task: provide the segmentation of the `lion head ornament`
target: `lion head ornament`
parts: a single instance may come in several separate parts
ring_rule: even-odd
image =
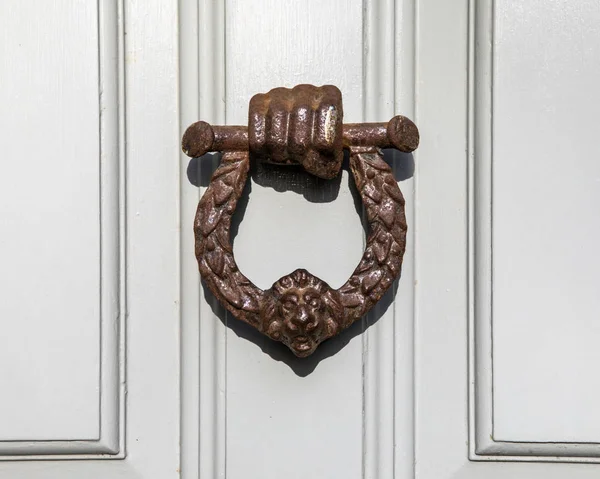
[[[273,339],[285,343],[298,357],[305,357],[313,353],[321,342],[335,335],[344,326],[338,323],[339,318],[343,317],[343,307],[340,302],[337,292],[326,283],[303,269],[299,269],[279,280],[271,288],[272,295],[261,313],[261,331]]]

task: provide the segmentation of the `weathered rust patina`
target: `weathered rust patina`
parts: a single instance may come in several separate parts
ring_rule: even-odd
[[[212,292],[235,317],[253,326],[271,338],[284,343],[300,358],[312,354],[321,342],[339,333],[369,311],[391,285],[400,272],[405,247],[407,227],[404,210],[404,199],[389,166],[384,160],[380,148],[393,147],[405,152],[413,151],[419,144],[418,128],[408,119],[399,115],[387,123],[342,124],[343,113],[340,91],[334,86],[301,85],[291,89],[279,88],[254,96],[250,102],[248,127],[212,126],[204,122],[196,122],[187,129],[182,141],[183,151],[193,158],[211,151],[224,151],[222,160],[198,206],[194,227],[197,257],[201,275]],[[253,284],[237,267],[230,239],[231,221],[246,181],[251,158],[278,164],[300,164],[309,172],[323,178],[333,178],[340,172],[344,147],[350,150],[350,168],[366,210],[369,232],[363,257],[347,282],[336,290],[304,269],[299,269],[278,280],[266,292]]]

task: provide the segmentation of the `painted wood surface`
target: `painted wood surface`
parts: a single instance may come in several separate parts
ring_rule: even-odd
[[[6,2],[2,4],[2,66],[2,154],[5,170],[0,187],[4,234],[0,249],[2,301],[0,305],[0,316],[6,323],[0,342],[0,359],[3,365],[0,382],[5,385],[1,399],[0,455],[71,453],[115,453],[119,450],[120,364],[119,343],[120,290],[119,263],[119,158],[117,68],[111,57],[117,53],[115,5],[100,9],[92,3],[70,7],[64,2],[54,5],[62,14],[58,16],[51,3],[35,7],[34,2]],[[105,96],[99,97],[99,89],[105,89]],[[78,444],[68,443],[76,437]]]
[[[596,478],[599,461],[596,370],[598,264],[595,249],[600,232],[594,209],[599,199],[595,116],[599,11],[596,1],[431,0],[221,1],[99,0],[95,2],[6,1],[0,4],[0,83],[2,143],[0,266],[1,297],[0,384],[0,478],[142,478],[227,479],[329,477],[381,479]],[[385,152],[406,199],[409,232],[402,279],[373,312],[345,334],[321,346],[314,357],[302,360],[228,316],[200,283],[193,251],[192,224],[197,202],[218,162],[216,155],[190,161],[178,149],[182,131],[198,118],[217,124],[245,124],[249,98],[255,93],[304,82],[337,84],[343,92],[346,121],[384,121],[399,113],[414,118],[423,138],[415,157]],[[346,169],[338,180],[324,182],[278,168],[256,167],[236,222],[234,249],[240,268],[263,289],[300,266],[338,287],[347,279],[362,254],[365,235]]]
[[[574,233],[585,246],[596,229],[587,204],[581,202],[580,192],[597,195],[578,174],[570,175],[564,165],[564,148],[553,143],[559,137],[588,159],[577,163],[592,178],[597,177],[593,146],[575,132],[595,129],[591,105],[577,96],[593,96],[596,92],[576,93],[572,86],[600,74],[585,58],[596,29],[580,26],[581,8],[593,17],[596,3],[532,2],[525,4],[506,0],[462,3],[461,8],[440,12],[438,2],[420,2],[420,32],[435,30],[445,37],[444,49],[465,52],[465,57],[445,54],[423,33],[418,39],[417,122],[437,140],[422,146],[418,155],[435,160],[418,162],[417,248],[416,383],[416,476],[426,478],[465,478],[597,477],[597,466],[582,462],[597,462],[597,446],[584,423],[594,420],[596,410],[584,405],[599,390],[588,380],[595,362],[580,360],[594,354],[586,336],[595,331],[594,295],[577,302],[584,289],[569,275],[589,276],[583,248],[576,246],[565,255],[579,255],[580,261],[567,262],[555,248]],[[572,231],[563,230],[559,220],[552,236],[542,233],[542,219],[566,207]],[[546,309],[548,302],[558,305],[576,301],[568,318],[557,308]],[[559,131],[564,116],[553,114],[556,109],[570,118],[569,126]],[[587,315],[572,315],[585,304]],[[553,289],[556,283],[562,286],[560,293]],[[448,61],[436,61],[442,54]],[[551,274],[557,282],[546,279]]]
[[[160,2],[56,2],[3,2],[0,8],[1,35],[2,161],[2,249],[0,319],[3,329],[2,337],[0,477],[13,479],[139,477],[179,477],[179,208],[179,136],[177,30],[177,5]]]
[[[496,6],[482,5],[493,35],[480,30],[479,39],[489,38],[492,47],[476,49],[475,60],[491,70],[489,78],[480,77],[481,86],[491,93],[475,102],[479,119],[491,116],[491,123],[475,123],[477,153],[474,165],[474,300],[477,304],[474,312],[476,379],[482,378],[474,400],[480,416],[474,424],[479,444],[477,448],[496,456],[557,457],[559,461],[599,461],[598,412],[594,404],[600,385],[593,372],[598,361],[598,331],[595,318],[600,305],[596,292],[600,283],[599,264],[595,250],[600,231],[595,205],[600,199],[600,168],[595,160],[593,133],[600,126],[593,107],[598,92],[589,87],[600,72],[592,60],[600,54],[595,42],[600,9],[596,2],[584,3],[575,8],[561,1],[535,5],[517,15],[509,2],[496,2]]]

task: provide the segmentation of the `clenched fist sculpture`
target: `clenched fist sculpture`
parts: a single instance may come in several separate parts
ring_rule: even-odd
[[[250,100],[248,138],[249,150],[257,159],[279,164],[300,164],[310,173],[322,178],[331,179],[339,173],[343,161],[342,122],[343,114],[341,93],[337,87],[328,85],[319,88],[311,85],[301,85],[292,89],[276,88],[265,94],[257,94]]]

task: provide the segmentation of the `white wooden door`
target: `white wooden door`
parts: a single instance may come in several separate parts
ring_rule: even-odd
[[[144,0],[53,1],[9,0],[0,3],[1,206],[0,255],[0,478],[317,478],[422,479],[591,478],[600,475],[599,350],[600,220],[600,149],[597,145],[600,5],[597,1],[435,0],[258,0]],[[365,319],[302,360],[229,316],[200,285],[193,249],[192,225],[197,203],[217,163],[214,155],[191,161],[178,150],[182,131],[199,118],[215,124],[244,124],[252,94],[301,83],[335,84],[343,91],[346,122],[385,121],[399,113],[413,118],[421,130],[421,146],[414,155],[385,152],[406,199],[409,234],[401,281]],[[350,276],[364,249],[364,232],[345,169],[340,179],[320,183],[305,175],[276,168],[257,168],[236,218],[235,255],[241,270],[260,287],[268,288],[276,279],[302,266],[337,288]]]

